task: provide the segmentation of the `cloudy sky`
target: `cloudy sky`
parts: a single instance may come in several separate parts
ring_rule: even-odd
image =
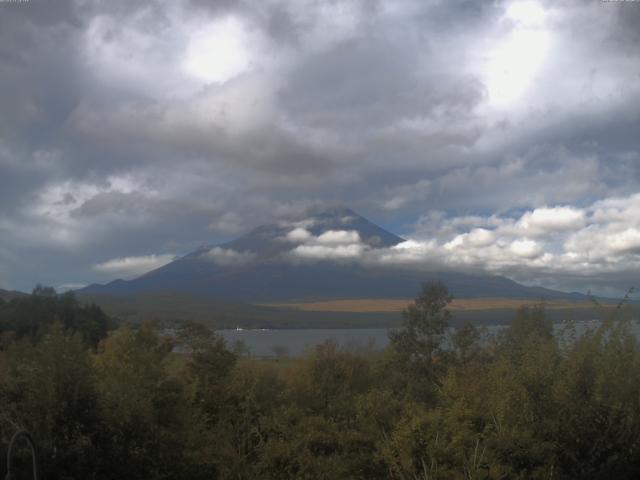
[[[0,287],[30,290],[37,281],[61,287],[129,276],[153,268],[201,245],[225,241],[269,220],[302,215],[307,207],[343,204],[410,240],[389,255],[418,263],[437,257],[454,267],[502,273],[527,283],[584,291],[615,292],[637,283],[640,255],[640,2],[604,2],[597,0],[395,0],[170,1],[0,0]]]

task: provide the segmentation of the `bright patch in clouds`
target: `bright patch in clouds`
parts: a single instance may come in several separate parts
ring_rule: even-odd
[[[239,75],[250,67],[251,56],[248,44],[249,40],[247,33],[242,23],[236,17],[231,16],[218,20],[214,23],[195,32],[190,39],[183,66],[186,73],[208,83],[223,83]]]
[[[170,254],[154,254],[143,256],[133,256],[111,259],[102,263],[94,265],[93,269],[98,272],[125,279],[134,278],[155,269],[165,265],[176,259],[176,255]]]
[[[498,107],[504,107],[508,106],[520,98],[535,80],[535,76],[542,65],[550,48],[550,33],[544,29],[545,17],[545,12],[537,2],[529,1],[514,2],[507,10],[503,20],[512,23],[511,31],[505,36],[499,38],[489,55],[489,60],[485,79],[491,104]]]
[[[536,1],[526,0],[524,1],[516,1],[509,6],[506,13],[506,17],[517,23],[528,26],[541,26],[545,18],[545,13],[543,7]]]

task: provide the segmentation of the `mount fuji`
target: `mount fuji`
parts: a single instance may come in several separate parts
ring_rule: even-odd
[[[163,266],[131,280],[115,280],[104,285],[93,284],[80,290],[78,293],[123,296],[162,292],[184,294],[218,300],[248,303],[345,299],[405,299],[414,297],[422,282],[436,280],[444,282],[456,298],[498,297],[524,299],[585,299],[584,295],[556,291],[540,287],[525,286],[503,276],[445,271],[436,271],[356,261],[361,253],[392,248],[402,243],[404,239],[376,225],[348,208],[334,208],[316,212],[301,220],[263,225],[236,239],[222,244],[204,246]]]

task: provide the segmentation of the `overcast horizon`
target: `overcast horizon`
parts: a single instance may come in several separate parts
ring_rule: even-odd
[[[640,2],[509,0],[502,1],[428,0],[381,2],[368,0],[286,1],[220,1],[188,0],[141,2],[79,0],[0,2],[0,288],[30,291],[37,282],[62,289],[140,275],[202,245],[228,241],[263,223],[304,217],[308,209],[342,204],[408,241],[392,249],[370,249],[345,228],[336,251],[314,248],[316,260],[383,261],[447,268],[504,275],[528,285],[617,296],[635,284],[640,265]],[[322,242],[299,231],[298,252]]]

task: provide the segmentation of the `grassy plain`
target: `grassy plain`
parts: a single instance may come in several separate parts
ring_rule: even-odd
[[[345,299],[336,300],[309,302],[292,302],[263,305],[276,308],[286,308],[305,311],[330,312],[401,312],[413,300],[407,299]],[[529,299],[494,298],[467,298],[463,299],[454,299],[449,308],[453,311],[480,311],[502,309],[517,309],[523,306],[530,306],[540,302]],[[557,300],[544,302],[548,310],[589,309],[593,308],[593,304],[587,300],[582,302]]]
[[[168,293],[156,293],[122,297],[99,295],[78,295],[82,303],[95,303],[101,306],[106,313],[126,323],[138,323],[149,320],[168,326],[186,320],[193,320],[220,329],[241,327],[246,329],[257,328],[280,329],[331,328],[378,328],[399,326],[402,318],[400,312],[413,300],[405,299],[354,299],[302,302],[292,302],[263,305],[255,305],[226,302],[200,297]],[[452,325],[460,325],[467,322],[483,325],[510,324],[519,306],[536,304],[536,301],[505,298],[467,298],[455,299],[450,307],[453,314]],[[567,301],[546,301],[548,317],[556,323],[567,319],[586,320],[601,317],[590,301],[579,302]]]

